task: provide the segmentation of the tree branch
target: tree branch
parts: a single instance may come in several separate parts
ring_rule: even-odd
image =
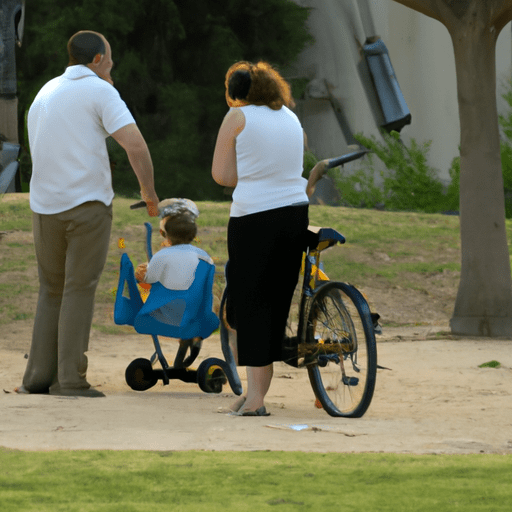
[[[394,0],[395,2],[415,10],[419,12],[437,20],[443,23],[443,21],[437,8],[437,4],[436,0]]]
[[[501,3],[501,5],[496,11],[492,18],[492,23],[495,28],[497,37],[501,31],[512,19],[512,0],[506,0]]]
[[[470,9],[480,13],[487,13],[488,17],[489,28],[494,27],[497,37],[506,24],[512,20],[512,0],[467,0],[463,2],[462,0],[393,0],[396,2],[419,12],[439,21],[445,25],[451,33],[459,20],[467,14]]]

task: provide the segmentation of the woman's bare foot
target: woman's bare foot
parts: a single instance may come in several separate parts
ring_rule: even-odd
[[[218,410],[219,413],[227,413],[238,412],[242,407],[245,404],[246,398],[245,396],[240,396],[231,406],[227,408],[223,407],[219,407]]]

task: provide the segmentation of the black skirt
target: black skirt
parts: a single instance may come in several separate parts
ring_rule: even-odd
[[[286,323],[294,291],[298,281],[308,224],[308,204],[279,208],[240,217],[231,217],[228,226],[228,248],[229,262],[226,269],[227,287],[227,300],[226,309],[228,323],[237,330],[238,360],[240,366],[265,366],[279,360],[281,355],[281,344],[285,331]]]

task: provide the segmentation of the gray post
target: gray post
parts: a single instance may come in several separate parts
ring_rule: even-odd
[[[17,160],[19,147],[17,106],[18,108],[17,91],[15,49],[16,44],[21,45],[24,24],[25,0],[0,0],[0,134],[0,193],[9,192],[15,192],[14,177],[18,169]]]

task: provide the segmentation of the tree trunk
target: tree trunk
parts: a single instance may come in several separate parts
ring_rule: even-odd
[[[475,14],[472,22],[464,21],[450,28],[455,55],[461,136],[460,214],[461,250],[461,278],[453,316],[450,323],[453,333],[471,335],[494,336],[512,336],[512,286],[510,262],[506,235],[503,181],[500,153],[496,90],[495,50],[497,35],[496,30]]]
[[[505,226],[504,196],[496,99],[496,80],[495,57],[496,41],[501,30],[512,19],[512,0],[394,0],[402,4],[440,21],[447,27],[452,39],[455,55],[460,124],[461,129],[460,221],[461,243],[461,277],[453,316],[450,322],[452,332],[458,334],[488,336],[512,336],[512,284],[510,262]]]

